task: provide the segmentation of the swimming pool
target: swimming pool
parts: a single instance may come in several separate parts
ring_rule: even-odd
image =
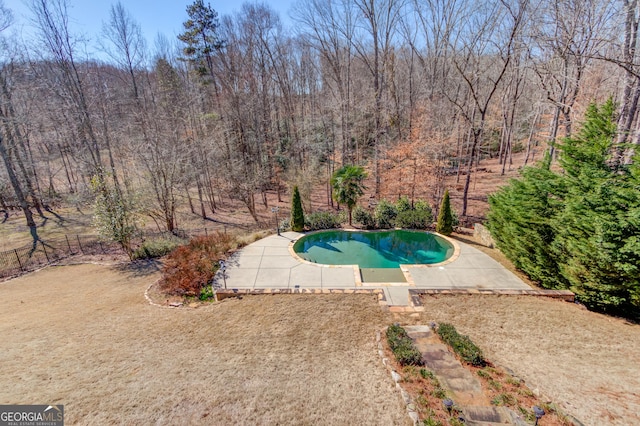
[[[439,263],[451,257],[454,251],[453,245],[439,236],[426,232],[402,230],[371,232],[347,231],[325,231],[306,235],[295,242],[293,249],[297,255],[306,260],[316,263],[334,265],[357,265],[361,268],[398,268],[402,264],[430,264]]]

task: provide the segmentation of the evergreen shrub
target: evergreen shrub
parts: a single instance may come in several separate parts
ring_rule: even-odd
[[[341,215],[326,211],[319,211],[310,214],[305,217],[305,222],[309,230],[315,230],[330,229],[339,228],[341,225],[342,219]]]
[[[374,215],[378,228],[386,229],[395,227],[395,221],[397,214],[396,206],[388,201],[383,199],[377,205],[375,209]]]
[[[483,367],[486,364],[481,351],[471,340],[468,336],[459,334],[453,325],[448,323],[440,323],[437,329],[437,333],[443,341],[449,345],[455,353],[456,353],[465,361],[475,366]]]
[[[388,327],[386,334],[388,343],[398,362],[402,365],[422,365],[422,356],[413,343],[413,342],[406,332],[401,326],[395,324]]]
[[[450,199],[448,190],[446,189],[441,203],[436,227],[436,231],[444,235],[450,235],[453,231],[453,216],[450,203]]]
[[[305,221],[300,194],[298,187],[294,186],[292,197],[291,222],[291,227],[292,231],[299,232],[303,231],[305,226]]]
[[[357,205],[353,211],[353,218],[356,222],[361,224],[364,229],[374,229],[376,225],[375,219],[372,213],[365,209]]]

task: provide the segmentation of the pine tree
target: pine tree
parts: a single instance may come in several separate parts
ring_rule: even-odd
[[[441,203],[436,227],[436,231],[444,235],[450,235],[453,231],[453,217],[450,204],[450,199],[448,190],[446,189]]]
[[[490,210],[488,216],[488,227],[498,247],[514,264],[517,268],[525,272],[532,280],[536,281],[546,288],[564,288],[568,285],[561,274],[552,249],[555,233],[550,223],[550,219],[556,216],[562,208],[566,188],[561,177],[550,171],[548,167],[550,157],[548,154],[540,164],[523,169],[521,178],[510,180],[508,185],[489,197]]]
[[[609,156],[616,136],[615,106],[611,100],[600,106],[589,105],[582,129],[561,144],[560,163],[564,169],[561,174],[549,170],[550,159],[548,155],[542,164],[524,169],[520,178],[513,180],[490,198],[489,228],[501,251],[531,278],[547,288],[570,288],[590,309],[640,319],[640,170],[637,161],[623,168],[610,164]]]
[[[576,293],[585,304],[600,311],[640,317],[640,243],[640,196],[638,182],[628,169],[613,170],[609,162],[609,157],[616,135],[615,104],[610,100],[599,106],[593,104],[588,107],[583,128],[573,137],[566,139],[562,145],[560,161],[566,173],[565,177],[567,192],[563,210],[550,223],[556,235],[553,244],[554,253],[562,274],[569,283],[569,288]]]
[[[183,23],[185,31],[177,38],[187,45],[182,49],[186,59],[194,64],[200,75],[210,74],[213,78],[213,71],[212,56],[215,51],[220,49],[225,45],[219,34],[219,24],[217,12],[212,8],[210,4],[205,5],[203,0],[195,0],[194,3],[187,7],[187,12],[190,18]]]
[[[305,223],[304,218],[304,214],[302,206],[301,199],[298,187],[294,186],[292,198],[291,221],[291,226],[292,230],[296,232],[300,232],[304,230]]]

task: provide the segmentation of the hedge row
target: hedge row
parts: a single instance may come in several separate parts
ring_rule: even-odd
[[[398,362],[402,365],[422,365],[422,355],[415,347],[412,340],[401,326],[395,324],[388,327],[386,334],[388,343]]]
[[[449,345],[463,360],[475,366],[483,367],[486,364],[481,351],[470,339],[468,336],[459,334],[453,325],[446,323],[440,323],[437,329],[437,333],[443,341]]]

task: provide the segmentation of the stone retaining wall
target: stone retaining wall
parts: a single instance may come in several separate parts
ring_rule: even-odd
[[[286,288],[266,288],[264,289],[217,289],[215,292],[215,297],[217,301],[232,297],[240,297],[246,295],[286,294],[376,294],[380,302],[386,301],[383,289],[325,289],[303,288],[296,288],[292,289]]]
[[[495,243],[488,229],[483,225],[475,222],[474,227],[474,237],[483,245],[490,248],[495,248]]]
[[[497,289],[410,289],[410,296],[429,295],[429,294],[438,295],[514,295],[548,297],[559,299],[569,302],[575,302],[575,294],[568,290],[519,290]]]

